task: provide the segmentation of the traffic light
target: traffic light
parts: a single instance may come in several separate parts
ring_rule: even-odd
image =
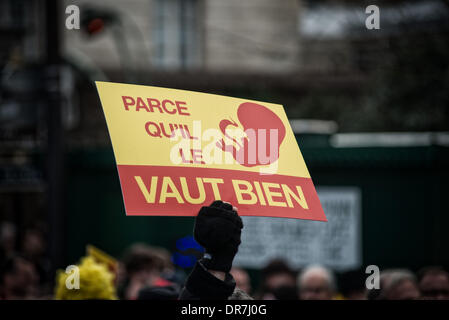
[[[120,21],[116,13],[104,9],[92,8],[86,8],[82,10],[81,19],[81,27],[89,36],[93,36],[102,32],[108,26],[116,23]]]

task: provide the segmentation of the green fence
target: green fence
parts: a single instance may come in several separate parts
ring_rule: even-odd
[[[315,184],[319,186],[355,186],[360,188],[362,196],[362,242],[363,264],[375,264],[385,268],[402,266],[414,269],[431,264],[449,265],[449,234],[447,230],[449,223],[449,148],[438,146],[418,147],[334,148],[325,143],[318,143],[317,137],[310,136],[298,138],[305,159]],[[76,262],[83,254],[86,244],[93,244],[118,257],[126,247],[135,242],[146,242],[173,250],[175,241],[181,237],[192,234],[193,219],[188,217],[126,217],[112,149],[108,148],[101,150],[87,150],[71,152],[68,157],[68,190],[67,207],[68,211],[67,256],[68,263]]]

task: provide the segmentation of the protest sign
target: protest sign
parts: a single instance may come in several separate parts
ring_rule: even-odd
[[[123,196],[127,215],[148,215],[191,216],[196,215],[200,207],[216,200],[228,201],[238,208],[240,215],[296,218],[326,221],[319,199],[282,105],[188,91],[146,86],[101,82],[96,82],[106,119],[119,173]]]

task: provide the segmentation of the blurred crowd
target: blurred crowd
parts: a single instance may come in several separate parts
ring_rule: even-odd
[[[92,256],[82,257],[77,265],[79,269],[79,289],[67,287],[67,281],[71,273],[64,270],[53,271],[50,261],[46,256],[47,246],[45,239],[45,229],[38,225],[27,228],[19,239],[13,224],[4,222],[1,226],[0,263],[0,299],[89,299],[160,300],[177,299],[189,271],[173,264],[171,253],[166,249],[141,243],[137,243],[128,248],[113,267]],[[291,268],[285,261],[276,259],[264,266],[256,275],[244,269],[235,267],[230,272],[235,279],[237,290],[229,299],[295,300],[319,300],[340,299],[359,300],[363,299],[376,300],[445,299],[449,299],[449,273],[441,267],[435,266],[423,268],[417,274],[405,269],[395,269],[381,270],[379,278],[379,288],[366,289],[366,280],[369,275],[362,270],[336,274],[332,270],[320,265],[309,265],[298,271]]]

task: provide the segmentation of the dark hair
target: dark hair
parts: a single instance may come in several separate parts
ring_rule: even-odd
[[[340,293],[344,296],[347,296],[354,292],[365,291],[366,287],[365,286],[366,273],[361,269],[355,269],[357,270],[352,270],[345,272],[340,275],[339,288]]]
[[[421,269],[417,272],[418,282],[420,282],[425,276],[432,275],[444,275],[448,277],[449,277],[449,274],[443,267],[439,266],[428,266]]]
[[[278,274],[288,274],[294,277],[296,276],[296,272],[292,270],[284,260],[280,259],[276,259],[271,261],[262,269],[262,278],[265,279],[273,275]]]
[[[124,261],[125,267],[128,274],[132,274],[144,270],[153,269],[157,270],[162,268],[162,261],[160,257],[152,250],[152,248],[143,244],[135,244],[129,248],[125,254],[123,261]]]

